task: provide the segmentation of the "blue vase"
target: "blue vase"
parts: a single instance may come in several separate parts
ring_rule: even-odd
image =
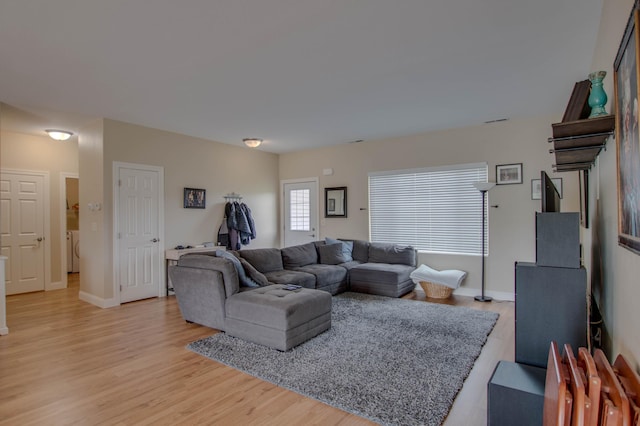
[[[588,103],[591,108],[590,118],[606,115],[608,115],[604,107],[608,99],[603,87],[602,81],[606,75],[606,71],[599,71],[590,73],[588,77],[591,83],[591,88]]]

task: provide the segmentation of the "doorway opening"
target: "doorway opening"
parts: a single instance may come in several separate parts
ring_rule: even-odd
[[[62,247],[61,248],[61,277],[63,288],[68,286],[72,283],[79,284],[80,262],[80,234],[79,223],[80,215],[79,192],[79,179],[78,174],[68,173],[61,173],[60,191],[61,197],[60,201],[61,209],[61,222],[60,226]]]

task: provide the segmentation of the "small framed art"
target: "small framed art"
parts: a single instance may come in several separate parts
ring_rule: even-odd
[[[206,189],[184,188],[183,205],[184,208],[188,208],[205,209],[206,201]]]
[[[531,200],[541,200],[541,179],[531,179]],[[562,178],[553,178],[551,179],[559,194],[560,198],[563,198],[563,193]]]
[[[514,164],[510,164],[496,165],[496,185],[517,184],[523,184],[522,163],[516,163]]]

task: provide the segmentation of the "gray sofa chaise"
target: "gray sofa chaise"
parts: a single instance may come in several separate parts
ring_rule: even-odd
[[[200,324],[223,331],[230,335],[284,351],[298,345],[330,328],[331,324],[331,295],[326,292],[302,288],[294,291],[285,290],[283,285],[271,285],[255,288],[241,287],[236,267],[230,260],[212,255],[190,254],[181,257],[176,265],[169,267],[169,275],[172,281],[179,307],[183,317],[186,321]]]

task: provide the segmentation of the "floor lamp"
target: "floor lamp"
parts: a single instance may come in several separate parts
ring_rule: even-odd
[[[481,251],[482,259],[482,278],[481,295],[475,296],[475,300],[485,302],[489,302],[493,299],[489,296],[485,296],[485,243],[486,221],[486,195],[489,190],[496,184],[492,182],[477,182],[472,185],[478,190],[482,193],[482,253]]]

